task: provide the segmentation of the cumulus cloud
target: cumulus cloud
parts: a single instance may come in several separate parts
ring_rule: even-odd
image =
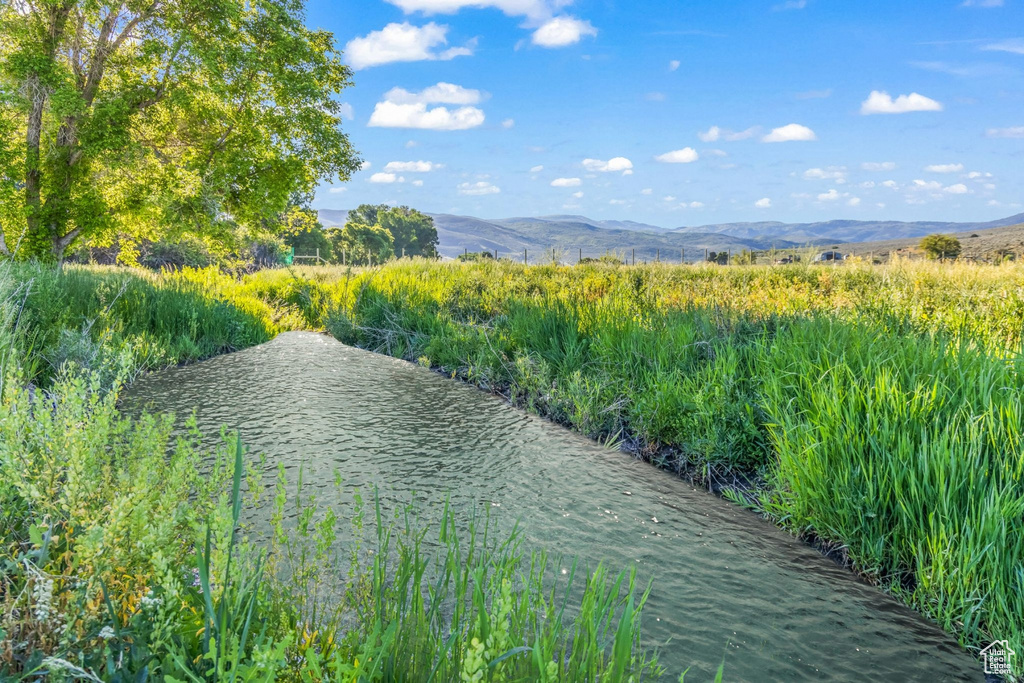
[[[705,205],[701,202],[697,201],[693,201],[688,204],[689,208],[703,208],[704,206]],[[684,205],[685,207],[685,202]]]
[[[1024,126],[1016,126],[1018,127],[996,128],[991,128],[986,131],[986,136],[990,138],[1013,138],[1017,139],[1024,138]]]
[[[508,118],[503,120],[501,124],[503,128],[507,129],[511,129],[515,126],[515,122],[513,118]]]
[[[857,206],[861,203],[861,199],[858,197],[851,197],[847,202],[847,206],[853,207]]]
[[[376,172],[367,180],[371,183],[382,184],[390,184],[398,182],[404,182],[404,178],[397,175],[397,174],[390,172]]]
[[[875,172],[884,171],[890,171],[896,168],[895,162],[865,162],[861,164],[862,170]]]
[[[418,187],[422,187],[425,181],[421,180],[417,179],[418,180],[413,180],[411,183],[412,185]]]
[[[865,115],[878,114],[900,114],[912,112],[935,111],[943,111],[943,105],[937,101],[914,92],[908,95],[900,95],[893,99],[886,91],[872,91],[869,96],[861,105],[861,114]]]
[[[641,190],[641,194],[644,195],[652,195],[653,193],[653,189],[651,188],[645,188]]]
[[[845,183],[847,174],[845,167],[839,166],[832,166],[824,169],[820,168],[815,168],[809,169],[803,173],[803,178],[810,180],[832,180],[839,183]]]
[[[950,194],[965,194],[970,192],[966,185],[961,183],[957,183],[943,188],[943,191]]]
[[[421,161],[408,161],[404,162],[394,161],[390,162],[385,166],[384,170],[394,172],[424,173],[443,168],[443,165],[428,161]]]
[[[705,132],[698,132],[698,138],[704,142],[714,142],[720,139],[721,133],[721,129],[717,126],[712,126]]]
[[[881,183],[881,185],[890,189],[897,189],[898,185],[896,181],[890,180],[886,180]]]
[[[557,178],[549,184],[553,187],[577,187],[581,185],[581,178]]]
[[[579,191],[572,193],[571,197],[578,199],[582,198],[584,196],[584,192],[580,191]]]
[[[629,174],[633,168],[633,164],[628,158],[622,157],[615,157],[606,161],[588,158],[583,160],[582,164],[585,170],[592,172],[622,172],[625,174]]]
[[[691,163],[699,160],[699,154],[692,147],[686,147],[681,149],[668,152],[655,157],[656,160],[663,163]]]
[[[459,56],[468,56],[473,54],[476,41],[471,41],[467,45],[439,51],[434,49],[447,44],[447,33],[450,27],[431,22],[421,27],[406,23],[389,23],[382,29],[354,39],[347,44],[344,51],[348,63],[355,71],[388,63],[433,60],[449,60]]]
[[[668,196],[663,197],[663,201],[668,202],[673,202],[677,199],[676,197],[671,195],[666,195]]]
[[[486,181],[479,181],[474,183],[466,182],[459,184],[457,187],[459,195],[478,196],[496,194],[501,192],[500,188]]]
[[[762,138],[762,142],[773,143],[795,141],[815,141],[817,138],[813,130],[805,126],[793,123],[776,128]]]
[[[771,208],[772,204],[771,199],[766,197],[758,200],[754,203],[754,207],[764,209]]]
[[[348,188],[346,187],[342,186],[340,187],[333,187],[329,188],[329,192],[332,193],[339,193],[346,192]]]
[[[339,107],[339,112],[342,117],[351,120],[355,118],[354,109],[351,104],[346,102],[347,103],[341,103]]]
[[[589,22],[569,16],[559,16],[551,19],[542,24],[532,35],[532,41],[534,45],[549,48],[565,47],[576,43],[586,36],[596,36],[598,32]]]
[[[543,171],[545,166],[541,165],[536,165],[530,168],[530,173],[538,173]]]
[[[681,65],[680,60],[671,60],[669,63],[669,71],[676,71]]]
[[[927,181],[920,179],[914,179],[912,189],[919,190],[937,191],[942,189],[942,184],[937,181]]]
[[[963,164],[957,163],[951,164],[937,164],[929,165],[924,168],[925,172],[940,173],[953,173],[960,172],[964,170]]]
[[[827,201],[836,201],[842,196],[837,190],[833,188],[826,192],[817,195],[817,199],[824,202]]]
[[[451,110],[444,106],[430,107],[431,104],[471,105],[479,103],[486,96],[480,91],[442,82],[416,93],[397,87],[385,93],[383,101],[377,103],[368,125],[374,127],[412,128],[438,130],[464,130],[482,125],[486,114],[475,106],[462,106]]]

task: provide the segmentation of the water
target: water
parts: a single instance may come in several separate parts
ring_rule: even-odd
[[[644,632],[672,673],[691,667],[687,681],[709,680],[724,656],[728,681],[905,681],[984,680],[979,665],[938,628],[757,516],[690,486],[667,473],[511,407],[499,399],[407,363],[355,349],[314,333],[287,333],[265,345],[191,366],[155,373],[138,381],[124,397],[124,408],[135,411],[148,404],[186,416],[195,408],[201,430],[214,436],[222,424],[238,430],[252,451],[266,453],[266,480],[271,483],[281,462],[294,482],[302,469],[305,490],[330,498],[337,471],[348,487],[380,487],[383,501],[392,506],[417,498],[422,515],[429,518],[448,493],[456,510],[492,508],[503,522],[521,521],[527,548],[543,548],[593,564],[601,560],[614,571],[636,565],[643,580],[654,578],[654,588],[644,615]]]

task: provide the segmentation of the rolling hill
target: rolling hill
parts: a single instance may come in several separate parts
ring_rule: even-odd
[[[580,256],[598,257],[609,253],[630,259],[635,251],[637,261],[656,259],[676,261],[684,254],[687,261],[703,259],[705,251],[727,251],[783,249],[817,245],[826,246],[841,245],[844,251],[859,251],[852,248],[853,243],[880,242],[884,240],[914,243],[922,236],[936,232],[970,234],[1024,223],[1024,213],[995,221],[976,223],[831,220],[825,222],[792,224],[777,222],[728,223],[670,229],[631,221],[596,220],[577,215],[559,215],[487,219],[447,214],[431,214],[438,230],[441,255],[452,258],[464,252],[497,251],[499,256],[521,259],[525,251],[531,262],[550,260],[574,261]],[[342,226],[347,218],[348,210],[319,210],[320,221],[327,227]]]

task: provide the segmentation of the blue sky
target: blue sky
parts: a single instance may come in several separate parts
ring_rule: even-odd
[[[351,208],[360,203],[395,202],[428,211],[495,217],[573,213],[600,219],[630,219],[668,227],[754,220],[811,221],[832,219],[987,220],[1024,212],[1024,0],[738,0],[734,1],[626,0],[310,0],[307,23],[332,31],[354,70],[355,85],[340,96],[350,116],[343,125],[368,165],[347,183],[321,186],[314,207]]]

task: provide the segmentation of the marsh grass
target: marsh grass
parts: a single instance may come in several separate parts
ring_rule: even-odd
[[[306,274],[305,286],[320,289],[320,306],[306,309],[309,325],[324,327],[342,341],[419,362],[506,396],[509,400],[598,439],[621,438],[645,458],[697,478],[753,481],[758,487],[740,496],[783,525],[840,549],[856,569],[942,625],[970,648],[1006,638],[1016,650],[1024,648],[1024,469],[1021,356],[1024,309],[1024,267],[901,263],[882,268],[860,266],[714,267],[521,266],[508,263],[445,264],[406,262],[354,273],[325,270]]]

